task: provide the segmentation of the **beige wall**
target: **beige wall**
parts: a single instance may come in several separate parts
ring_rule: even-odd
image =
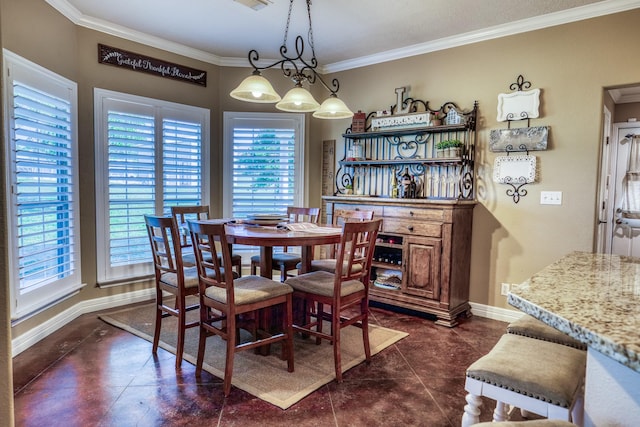
[[[500,282],[518,283],[567,252],[574,250],[593,250],[595,209],[603,88],[640,83],[640,58],[629,54],[640,35],[637,10],[338,73],[341,85],[340,96],[353,110],[374,111],[395,104],[395,87],[410,86],[409,96],[429,101],[434,108],[449,100],[469,109],[477,99],[480,113],[477,143],[477,197],[479,204],[475,207],[472,252],[471,302],[497,307],[508,308],[498,286]],[[276,111],[270,106],[254,106],[233,100],[226,94],[248,73],[248,69],[222,68],[75,26],[41,0],[0,0],[1,43],[3,47],[78,82],[79,93],[82,260],[83,280],[88,284],[79,295],[14,327],[12,337],[17,337],[80,301],[141,288],[133,285],[99,290],[95,285],[96,276],[93,120],[93,88],[97,87],[211,108],[212,205],[214,213],[220,213],[221,125],[222,111]],[[492,164],[497,154],[488,151],[489,130],[507,127],[496,121],[497,94],[507,91],[520,73],[542,92],[541,118],[532,121],[532,126],[551,126],[549,150],[535,153],[539,167],[539,182],[527,186],[528,193],[517,205],[505,193],[507,187],[491,182]],[[97,43],[103,43],[208,71],[207,88],[121,69],[97,63]],[[321,146],[325,139],[340,140],[350,121],[319,121],[308,116],[305,166],[311,206],[320,206]],[[563,191],[563,206],[540,206],[539,197],[541,190]],[[283,93],[291,84],[272,70],[276,89]],[[6,358],[10,351],[5,344],[0,350],[3,370],[11,370]],[[6,285],[0,303],[0,310],[6,306]],[[625,60],[625,67],[613,66],[622,56]],[[6,263],[5,252],[0,250],[2,264]],[[10,389],[7,378],[0,385]]]
[[[640,123],[640,103],[628,103],[617,105],[613,113],[613,122],[626,122],[630,119],[634,119]]]
[[[507,308],[505,297],[500,295],[500,282],[519,283],[563,255],[574,250],[592,251],[594,244],[595,211],[603,94],[603,87],[640,83],[640,57],[627,54],[635,50],[634,41],[640,39],[640,10],[623,13],[456,48],[420,56],[338,73],[341,85],[341,96],[351,108],[370,112],[395,104],[395,87],[412,86],[408,96],[429,101],[435,108],[450,100],[470,109],[475,99],[479,101],[479,120],[477,144],[477,205],[474,212],[470,298],[472,302]],[[529,193],[516,204],[505,194],[507,186],[494,183],[491,178],[493,161],[498,154],[488,151],[489,131],[507,126],[496,121],[497,95],[510,92],[509,86],[521,74],[541,91],[541,118],[532,120],[531,126],[550,126],[549,150],[537,153],[539,181],[525,187]],[[539,205],[542,190],[563,191],[562,206]],[[345,124],[337,124],[323,138],[339,138]],[[625,59],[625,67],[611,66],[620,62],[620,57]]]

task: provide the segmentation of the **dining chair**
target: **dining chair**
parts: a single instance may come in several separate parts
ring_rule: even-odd
[[[231,253],[223,223],[216,223],[191,220],[188,225],[194,246],[199,282],[200,320],[199,344],[196,365],[196,377],[201,375],[207,337],[217,336],[226,341],[225,368],[223,382],[224,395],[228,396],[230,392],[234,357],[235,353],[280,342],[283,344],[283,355],[287,362],[287,371],[294,372],[292,314],[292,287],[261,276],[250,275],[236,279],[230,270],[225,270],[221,267],[230,263]],[[275,333],[261,333],[259,339],[255,325],[245,326],[244,321],[252,316],[241,316],[247,314],[254,314],[275,307],[282,307],[281,330]],[[240,341],[237,327],[243,327],[253,333],[250,341]],[[253,319],[261,317],[256,315]]]
[[[368,221],[373,220],[374,215],[374,211],[368,210],[355,210],[335,209],[333,216],[333,225],[342,226],[345,222],[360,221]],[[327,258],[315,259],[311,261],[311,271],[326,271],[332,273],[334,273],[336,269],[336,261],[337,245],[330,245],[328,251]]]
[[[362,328],[365,356],[366,362],[370,363],[370,351],[368,329],[368,311],[370,272],[377,235],[382,219],[369,221],[355,222],[345,222],[342,227],[342,235],[338,250],[335,274],[324,271],[317,271],[306,273],[287,279],[285,283],[293,288],[293,297],[297,307],[303,307],[304,312],[302,316],[298,315],[295,320],[294,330],[316,337],[316,343],[320,344],[322,339],[328,340],[333,346],[336,381],[342,382],[340,339],[340,332],[342,328],[352,325]],[[330,332],[323,332],[323,321],[329,321]]]
[[[186,225],[188,219],[194,219],[198,220],[209,219],[209,206],[205,205],[190,205],[186,206],[171,206],[171,214],[180,228],[180,242],[183,249],[183,260],[186,266],[194,266],[195,262],[194,251],[193,253],[189,232]],[[234,253],[231,258],[231,264],[240,278],[242,274],[242,257]]]
[[[183,262],[178,226],[172,217],[144,215],[145,223],[151,247],[155,274],[156,302],[156,311],[152,353],[156,355],[160,336],[162,319],[169,316],[174,316],[178,318],[178,336],[176,352],[176,369],[180,369],[183,355],[186,329],[198,326],[198,321],[186,322],[186,312],[199,308],[199,303],[187,305],[186,297],[198,294],[198,275],[195,267],[185,268]],[[164,291],[175,296],[175,302],[173,306],[165,303]]]
[[[272,264],[272,270],[276,270],[280,272],[280,281],[283,282],[287,279],[289,271],[296,270],[301,262],[301,256],[294,253],[288,252],[288,247],[284,246],[282,251],[273,253]],[[287,214],[290,222],[304,222],[317,223],[320,215],[320,208],[300,207],[289,206],[287,209]],[[260,262],[260,255],[251,256],[251,274],[255,275]]]

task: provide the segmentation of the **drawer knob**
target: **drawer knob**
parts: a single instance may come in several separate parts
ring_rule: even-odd
[[[408,231],[412,232],[414,231],[414,227],[413,226],[409,226],[407,227]]]
[[[412,211],[409,212],[409,213],[412,218],[414,216],[414,212]]]

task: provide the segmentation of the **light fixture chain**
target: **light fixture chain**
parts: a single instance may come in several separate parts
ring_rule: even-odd
[[[290,18],[291,18],[293,4],[294,0],[290,0],[290,3],[288,13],[287,21],[285,29],[283,45],[286,49],[287,44],[288,34],[290,22]]]
[[[315,52],[314,43],[313,32],[311,16],[311,0],[307,0],[308,19],[309,21],[309,33],[308,37],[312,52],[312,56],[315,58],[316,57]]]

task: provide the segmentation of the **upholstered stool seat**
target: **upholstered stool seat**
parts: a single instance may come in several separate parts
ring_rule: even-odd
[[[467,427],[479,422],[480,408],[482,404],[481,395],[497,401],[493,417],[493,421],[508,421],[507,404],[548,418],[569,421],[581,420],[582,408],[582,388],[584,380],[586,363],[586,352],[567,346],[512,334],[504,334],[489,353],[477,360],[467,369],[465,387],[468,393],[461,426]]]
[[[527,314],[524,315],[507,326],[507,332],[509,333],[565,345],[582,350],[586,350],[586,345],[570,337],[564,333]]]
[[[539,420],[519,421],[513,422],[509,421],[497,422],[485,422],[473,425],[473,427],[576,427],[576,425],[570,422],[559,420],[552,420],[547,419],[543,420]]]

